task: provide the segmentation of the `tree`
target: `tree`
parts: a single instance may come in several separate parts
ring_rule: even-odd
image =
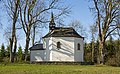
[[[7,46],[6,51],[6,57],[8,57],[9,59],[10,55],[10,48],[11,47]]]
[[[4,58],[5,56],[5,47],[3,43],[1,46],[0,57]]]
[[[97,31],[97,26],[96,25],[92,25],[91,27],[90,25],[90,30],[92,37],[92,42],[91,40],[92,45],[91,43],[92,47],[91,45],[92,49],[91,52],[92,50],[91,56],[92,54],[92,62],[94,62],[94,57],[95,45],[95,39]]]
[[[96,61],[96,63],[99,63],[99,49],[98,51],[99,47],[99,40],[97,39],[95,46],[95,52],[93,53],[95,53],[94,57]]]
[[[104,59],[105,57],[105,62],[109,61],[111,58],[115,58],[112,56],[114,56],[116,52],[115,48],[116,42],[114,41],[113,40],[112,36],[110,34],[109,38],[110,39],[106,41],[105,45],[105,49],[106,53]]]
[[[63,6],[59,7],[59,1],[61,0],[21,0],[20,3],[19,7],[20,11],[20,16],[22,27],[24,31],[26,37],[25,50],[25,60],[27,60],[28,52],[29,45],[30,39],[30,37],[31,33],[30,33],[32,28],[34,24],[39,23],[37,22],[45,23],[49,22],[45,17],[49,18],[46,16],[50,9],[61,10],[59,14],[57,15],[60,16],[63,14],[67,14],[70,12],[67,12],[68,8],[69,7],[65,7]]]
[[[74,20],[70,22],[71,23],[67,25],[70,27],[73,27],[75,30],[76,31],[81,35],[84,35],[82,36],[87,37],[86,32],[83,26],[80,22],[79,20]]]
[[[120,39],[118,37],[118,40],[116,42],[116,53],[115,54],[116,58],[115,56],[116,60],[115,59],[117,66],[120,66],[120,54],[119,56],[120,52]]]
[[[9,16],[12,21],[12,25],[10,26],[12,26],[9,39],[10,51],[10,62],[14,62],[15,52],[16,54],[17,42],[16,31],[16,27],[17,25],[16,24],[19,16],[19,12],[18,9],[19,11],[19,6],[20,0],[6,0],[5,4],[7,11],[7,12]]]
[[[39,40],[42,36],[42,31],[41,30],[46,28],[43,28],[47,26],[45,24],[47,23],[42,23],[38,22],[40,23],[35,23],[32,28],[31,30],[31,34],[32,46],[36,43],[35,38],[36,40],[36,36],[39,36]]]
[[[18,52],[18,61],[21,62],[22,60],[23,55],[22,51],[22,47],[20,46],[19,45]]]
[[[105,42],[107,38],[112,32],[118,28],[120,28],[119,24],[116,23],[116,20],[119,16],[120,18],[119,11],[120,13],[119,9],[120,10],[119,4],[119,0],[93,0],[94,4],[94,6],[93,10],[95,11],[96,15],[96,23],[98,28],[99,38],[99,64],[104,64],[105,49]]]
[[[85,62],[91,62],[92,58],[91,57],[91,50],[92,46],[91,48],[91,43],[85,43],[85,48],[84,49],[85,55],[84,53],[85,57],[84,55]]]
[[[114,53],[115,49],[114,48],[115,44],[114,43],[116,42],[113,42],[113,39],[111,35],[109,36],[108,47],[107,45],[108,49],[109,52],[106,53],[110,53],[108,54],[113,55],[115,52]]]

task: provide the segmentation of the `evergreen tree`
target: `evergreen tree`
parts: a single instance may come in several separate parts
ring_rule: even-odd
[[[91,50],[92,62],[94,62],[95,54],[95,43],[93,39],[92,40],[91,45],[92,49]]]
[[[111,35],[108,37],[110,37],[108,43],[105,44],[107,44],[106,47],[107,51],[106,49],[107,54],[107,58],[110,57],[112,57],[113,54],[114,56],[115,52],[115,48],[114,50],[115,44],[114,43],[116,42],[113,42],[113,39]]]
[[[120,39],[118,37],[118,40],[116,42],[116,52],[119,51],[120,51]]]
[[[116,50],[115,57],[116,55],[115,59],[116,58],[115,62],[116,60],[116,65],[119,66],[120,66],[120,40],[119,38],[116,42],[116,47],[115,50]]]
[[[0,52],[0,57],[4,58],[5,56],[5,48],[4,44],[2,44]]]
[[[8,45],[6,49],[6,55],[5,53],[6,57],[8,57],[9,59],[10,55],[10,47]]]
[[[99,40],[96,41],[95,50],[95,59],[98,64],[99,61],[99,49],[98,51],[99,47]]]
[[[84,56],[85,61],[87,62],[91,62],[92,58],[91,57],[91,50],[92,46],[91,48],[91,43],[85,43]]]
[[[23,47],[19,46],[18,51],[18,60],[19,62],[22,61],[22,54],[23,56],[22,52],[22,48]]]
[[[112,36],[110,34],[110,48],[111,52],[110,50],[111,55],[113,55],[115,50],[114,48],[115,44],[114,44]]]
[[[5,57],[5,48],[3,43],[0,50],[0,62],[3,62],[3,58]]]

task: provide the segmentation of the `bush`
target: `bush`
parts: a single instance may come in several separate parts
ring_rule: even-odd
[[[3,62],[3,58],[1,56],[0,58],[0,62]]]
[[[111,58],[110,58],[106,61],[106,65],[115,66],[117,65],[115,61],[115,58],[113,57]]]
[[[106,65],[115,66],[120,66],[120,56],[117,56],[115,55],[113,56],[106,61]]]
[[[120,66],[120,51],[118,51],[115,56],[115,58],[116,66]]]

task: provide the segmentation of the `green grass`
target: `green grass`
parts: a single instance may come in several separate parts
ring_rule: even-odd
[[[31,64],[10,64],[6,65],[0,65],[0,74],[120,74],[120,67],[103,66],[95,66],[97,65],[90,66],[86,65],[88,66],[82,65],[47,65]]]

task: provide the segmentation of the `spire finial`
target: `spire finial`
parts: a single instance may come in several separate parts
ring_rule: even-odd
[[[55,25],[53,12],[51,12],[51,17],[49,25],[50,30],[54,30],[55,29]]]
[[[54,23],[54,16],[52,11],[51,14],[51,21],[49,22]]]

